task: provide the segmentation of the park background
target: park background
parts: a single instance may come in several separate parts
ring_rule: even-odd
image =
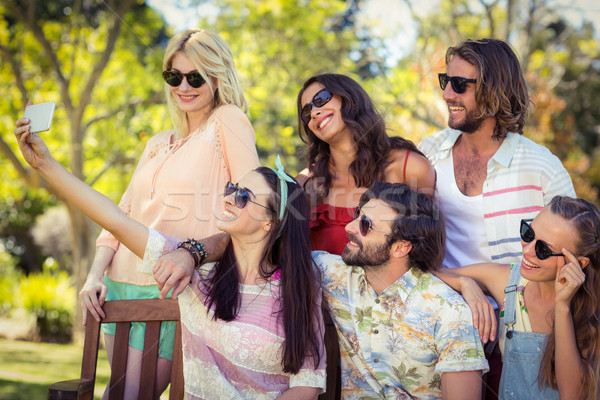
[[[265,0],[169,0],[0,0],[0,261],[0,371],[0,399],[43,397],[48,382],[79,377],[81,312],[76,294],[84,281],[94,253],[99,228],[59,197],[21,158],[13,135],[14,121],[22,116],[26,100],[57,102],[52,129],[42,134],[55,157],[77,176],[118,203],[149,136],[171,128],[160,75],[164,49],[171,35],[192,26],[216,31],[229,42],[250,108],[249,117],[255,129],[258,153],[263,164],[272,165],[278,153],[291,174],[305,167],[304,146],[297,134],[296,96],[303,82],[314,74],[332,72],[347,74],[358,80],[372,97],[386,121],[390,135],[400,135],[417,142],[446,126],[447,112],[437,81],[437,73],[444,71],[445,49],[468,38],[494,37],[509,41],[518,53],[535,103],[523,134],[546,147],[561,159],[573,179],[577,194],[598,204],[600,181],[599,137],[600,133],[600,4],[591,0]],[[75,338],[74,345],[52,345],[39,342],[70,343]]]

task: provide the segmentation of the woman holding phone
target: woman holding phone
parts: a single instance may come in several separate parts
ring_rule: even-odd
[[[325,367],[323,353],[323,329],[320,308],[321,291],[318,273],[313,266],[310,250],[307,205],[301,186],[283,171],[281,163],[276,170],[260,167],[242,177],[237,183],[227,182],[223,192],[223,211],[218,220],[218,228],[231,236],[220,262],[203,265],[196,270],[178,299],[181,312],[185,387],[187,399],[315,399],[325,386]],[[110,231],[144,261],[141,270],[151,271],[157,257],[176,248],[183,248],[190,252],[198,267],[207,257],[201,245],[189,239],[183,242],[147,227],[127,216],[106,197],[95,191],[68,172],[51,156],[41,138],[28,130],[25,120],[19,119],[15,132],[20,148],[27,162],[35,168],[69,201],[96,222]]]
[[[174,237],[198,237],[217,232],[217,217],[223,206],[216,195],[228,181],[237,181],[248,172],[259,165],[253,129],[246,115],[248,107],[236,73],[232,54],[227,43],[215,33],[199,29],[191,29],[180,33],[170,40],[163,59],[163,75],[166,97],[174,128],[150,138],[119,205],[125,214],[147,226]],[[82,305],[97,319],[104,316],[101,306],[107,300],[158,298],[159,292],[152,277],[136,271],[137,256],[106,230],[98,237],[96,254],[80,295]],[[125,390],[125,399],[137,399],[139,386],[143,345],[144,323],[134,323],[131,328],[128,369]],[[164,322],[161,329],[161,343],[157,368],[157,393],[162,393],[169,383],[175,325]],[[108,355],[111,362],[115,328],[114,324],[102,324]]]

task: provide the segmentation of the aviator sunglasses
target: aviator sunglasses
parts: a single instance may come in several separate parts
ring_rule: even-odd
[[[540,260],[544,260],[552,256],[565,256],[561,253],[556,253],[552,252],[548,246],[544,241],[537,239],[535,246],[535,251],[536,257]],[[522,218],[520,228],[520,234],[521,238],[524,242],[529,243],[535,240],[535,233],[531,226],[527,221],[532,221],[523,219]]]
[[[163,71],[162,75],[166,83],[173,87],[177,87],[181,85],[184,77],[186,78],[189,85],[194,88],[198,88],[202,86],[205,82],[204,78],[196,71],[187,73],[183,73],[176,71],[171,70]]]
[[[391,235],[387,233],[379,230],[374,229],[372,226],[372,221],[362,212],[361,208],[357,207],[354,214],[354,220],[359,219],[359,231],[362,236],[366,236],[371,231],[378,232],[383,234],[387,236]]]
[[[476,83],[476,79],[469,79],[461,77],[455,76],[449,76],[445,73],[439,73],[438,76],[440,87],[444,91],[449,81],[453,91],[458,94],[462,94],[466,91],[467,83]]]
[[[245,208],[248,202],[253,203],[268,210],[272,210],[268,207],[254,201],[250,199],[250,194],[246,188],[239,188],[238,184],[234,184],[231,182],[227,182],[225,186],[224,193],[225,198],[235,192],[234,201],[236,206],[240,209]]]
[[[311,118],[312,106],[320,108],[327,104],[331,100],[333,96],[327,89],[323,89],[316,93],[311,102],[310,102],[303,107],[301,111],[301,118],[302,122],[306,125],[308,124]]]

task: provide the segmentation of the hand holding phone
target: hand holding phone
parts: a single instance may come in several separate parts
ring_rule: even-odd
[[[55,102],[44,102],[46,103],[35,104],[26,106],[25,111],[24,117],[30,119],[30,132],[41,132],[50,130],[53,115],[55,107]]]

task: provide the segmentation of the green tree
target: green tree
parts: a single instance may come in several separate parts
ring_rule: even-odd
[[[35,102],[56,101],[57,107],[51,132],[43,133],[53,154],[77,176],[117,200],[127,184],[133,163],[140,155],[147,132],[167,129],[169,119],[165,108],[152,105],[162,103],[160,72],[162,57],[161,45],[168,39],[163,19],[143,3],[133,0],[96,1],[64,0],[59,2],[7,0],[0,5],[0,74],[3,80],[0,86],[2,125],[0,152],[14,167],[1,173],[14,184],[2,186],[2,197],[20,201],[23,192],[44,189],[53,194],[53,189],[21,161],[12,132],[15,120],[22,115],[24,106],[29,98]],[[66,204],[72,229],[72,268],[77,289],[81,288],[94,253],[97,227],[72,206]],[[22,181],[21,191],[15,181],[16,176]]]
[[[563,10],[557,3],[544,0],[501,0],[473,2],[465,0],[443,0],[425,16],[418,14],[418,3],[414,0],[404,0],[417,24],[418,38],[410,53],[386,73],[371,80],[366,84],[386,115],[392,131],[417,141],[446,125],[446,107],[437,83],[437,74],[445,69],[445,49],[464,40],[491,37],[506,40],[517,50],[535,104],[523,132],[526,136],[547,147],[562,160],[571,175],[578,195],[597,202],[600,185],[600,162],[598,156],[598,131],[600,124],[600,109],[596,93],[600,86],[600,46],[592,25],[588,23],[578,27],[561,17]]]
[[[297,118],[296,97],[303,82],[314,74],[332,72],[353,74],[359,69],[349,56],[357,43],[353,29],[342,26],[342,22],[348,11],[344,0],[313,0],[299,1],[277,0],[224,0],[219,2],[219,11],[216,18],[206,18],[200,22],[200,27],[216,31],[230,44],[243,87],[250,104],[250,118],[256,131],[258,152],[263,163],[273,166],[276,155],[280,154],[284,163],[292,172],[304,169],[303,144],[296,132]]]

